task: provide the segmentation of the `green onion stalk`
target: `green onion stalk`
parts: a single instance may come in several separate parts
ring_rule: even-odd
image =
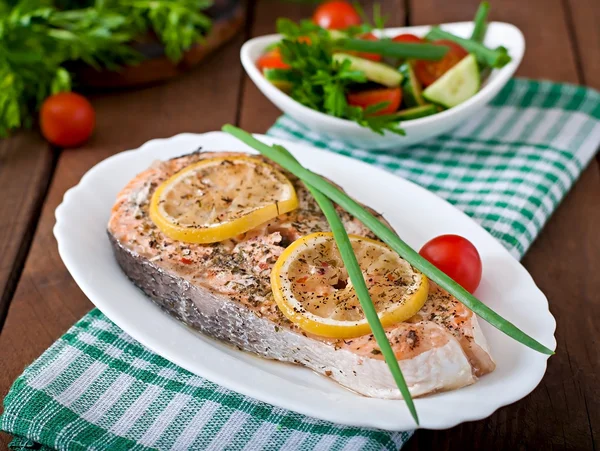
[[[521,330],[483,303],[448,276],[422,257],[402,240],[398,235],[363,207],[335,186],[318,175],[312,172],[275,149],[261,142],[248,133],[232,125],[225,125],[222,130],[229,133],[256,150],[266,157],[284,168],[308,185],[310,185],[365,224],[369,229],[403,258],[453,296],[480,317],[507,335],[530,348],[547,355],[553,355],[554,352]]]
[[[305,182],[307,188],[315,199],[328,221],[341,256],[368,323],[384,358],[416,424],[420,424],[413,400],[390,343],[386,335],[369,293],[361,270],[353,250],[350,240],[342,222],[339,217],[331,200],[311,185]],[[299,164],[291,154],[284,147],[276,145],[272,148],[279,152],[293,164]]]

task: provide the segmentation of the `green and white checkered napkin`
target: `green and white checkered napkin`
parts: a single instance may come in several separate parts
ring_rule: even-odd
[[[93,310],[74,326],[19,377],[4,401],[4,412],[0,420],[0,428],[14,435],[13,448],[24,448],[72,450],[93,449],[177,449],[360,450],[398,449],[409,439],[410,432],[396,433],[340,426],[280,409],[235,393],[175,366],[134,341],[98,311]],[[375,153],[319,137],[289,118],[281,117],[270,131],[273,136],[303,141],[381,166],[423,186],[464,210],[494,235],[518,258],[526,251],[550,215],[595,153],[600,143],[600,93],[580,87],[513,79],[483,112],[451,134],[397,152]]]

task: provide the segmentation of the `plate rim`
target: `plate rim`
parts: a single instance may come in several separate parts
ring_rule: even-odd
[[[200,134],[184,133],[168,138],[153,139],[134,149],[118,153],[100,162],[86,172],[78,184],[66,191],[63,200],[56,210],[56,223],[53,229],[58,245],[59,254],[72,277],[91,302],[124,331],[142,344],[163,357],[193,373],[212,381],[231,390],[273,405],[326,421],[358,427],[372,427],[390,430],[403,430],[414,429],[414,424],[406,424],[406,412],[402,415],[398,415],[398,419],[385,422],[380,419],[375,422],[368,418],[355,419],[332,417],[327,414],[320,415],[303,404],[292,406],[275,396],[259,395],[245,384],[238,381],[233,377],[223,380],[222,373],[213,371],[209,368],[204,368],[201,375],[196,367],[191,368],[189,363],[166,356],[161,347],[156,345],[155,340],[140,337],[141,333],[131,328],[128,321],[114,315],[104,302],[95,295],[94,290],[78,273],[77,265],[68,251],[64,230],[68,220],[65,216],[69,205],[78,192],[82,192],[94,174],[101,172],[104,168],[132,154],[141,154],[151,148],[162,145],[166,142],[188,138],[200,141],[205,138],[219,137],[230,139],[231,137],[221,132],[209,132]],[[328,152],[309,145],[263,135],[255,134],[257,138],[286,145],[294,152],[294,147],[304,148],[316,153],[331,154],[340,159],[368,167],[372,170],[394,177],[410,185],[427,196],[432,196],[444,203],[494,241],[517,266],[522,276],[527,276],[527,280],[545,302],[545,310],[537,313],[547,316],[549,330],[543,330],[550,335],[552,340],[544,339],[546,345],[555,350],[556,344],[555,336],[556,322],[549,308],[548,300],[537,286],[528,272],[499,242],[469,216],[446,201],[418,185],[381,168],[344,155]],[[516,391],[510,396],[505,396],[502,401],[479,406],[470,415],[466,413],[449,421],[445,421],[442,425],[428,422],[421,414],[421,428],[442,429],[452,427],[463,422],[486,418],[499,408],[519,400],[535,389],[546,372],[548,355],[546,356],[529,386]],[[181,327],[180,323],[167,315],[162,315]],[[417,408],[423,410],[419,405],[424,398],[416,398]],[[257,368],[261,373],[266,371]]]

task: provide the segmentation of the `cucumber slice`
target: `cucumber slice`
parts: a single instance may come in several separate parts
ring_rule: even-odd
[[[423,91],[423,97],[429,101],[443,106],[449,108],[453,107],[465,101],[477,93],[480,87],[480,74],[476,58],[473,54],[469,54],[432,84]]]
[[[351,69],[363,72],[367,79],[391,88],[400,86],[403,79],[402,74],[395,69],[387,65],[351,55],[343,53],[337,53],[333,55],[333,60],[336,62],[341,63],[345,60],[349,60],[351,64]]]
[[[437,113],[438,111],[435,105],[429,104],[419,106],[403,110],[396,113],[396,116],[399,120],[404,121],[421,118],[423,117],[432,115]]]
[[[404,78],[402,85],[403,91],[403,97],[405,105],[410,108],[425,105],[426,103],[422,96],[422,87],[413,70],[411,62],[408,61],[400,66],[399,71],[403,74]]]
[[[331,29],[329,31],[328,29],[329,35],[329,37],[333,40],[341,39],[346,38],[348,37],[347,33],[344,32],[339,30]]]

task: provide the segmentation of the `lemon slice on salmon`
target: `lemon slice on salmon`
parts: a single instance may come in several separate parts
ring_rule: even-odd
[[[168,179],[157,188],[151,199],[149,213],[152,220],[164,234],[175,240],[194,243],[210,243],[222,241],[248,231],[267,221],[297,208],[298,202],[294,187],[287,177],[272,166],[256,158],[243,156],[233,156],[206,159],[186,167]]]
[[[281,254],[271,273],[271,285],[277,305],[286,317],[305,331],[320,336],[335,338],[351,338],[369,334],[371,330],[343,263],[332,234],[319,232],[308,235],[295,241]],[[355,235],[348,235],[382,325],[386,327],[408,319],[416,314],[424,304],[428,295],[428,279],[382,242]]]

